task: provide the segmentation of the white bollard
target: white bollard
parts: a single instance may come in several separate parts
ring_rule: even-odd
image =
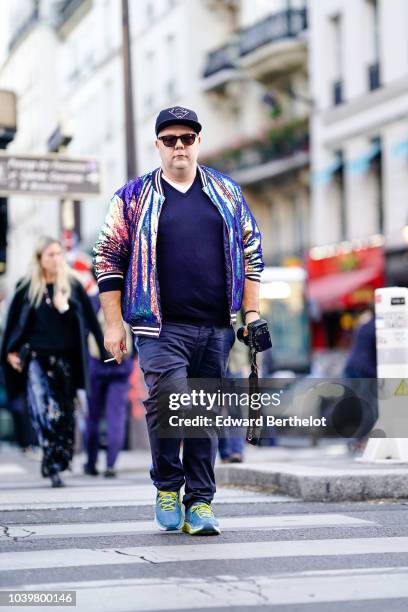
[[[364,462],[378,462],[395,463],[408,462],[408,289],[401,287],[380,288],[375,291],[375,307],[377,362],[377,376],[379,380],[379,392],[378,403],[379,417],[374,429],[385,431],[386,438],[370,438],[367,444],[362,457],[358,460]],[[407,434],[406,438],[397,438],[402,433]]]

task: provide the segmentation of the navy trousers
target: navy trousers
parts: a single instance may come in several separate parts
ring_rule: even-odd
[[[113,468],[118,456],[124,445],[128,400],[128,394],[130,387],[129,379],[133,366],[133,362],[131,358],[126,359],[120,364],[106,364],[97,359],[90,357],[89,365],[91,385],[91,393],[88,399],[87,438],[86,442],[88,457],[88,468],[95,468],[99,449],[99,427],[101,419],[105,415],[107,426],[107,468]]]
[[[176,384],[178,392],[189,392],[188,378],[204,378],[213,379],[225,377],[228,356],[235,339],[235,333],[233,327],[200,326],[175,323],[164,323],[159,338],[139,336],[136,341],[139,354],[139,362],[149,394],[148,399],[144,402],[152,456],[151,478],[157,489],[167,491],[178,491],[185,483],[185,493],[183,501],[186,508],[199,499],[211,504],[216,489],[214,473],[214,467],[218,444],[217,430],[211,428],[206,429],[202,438],[184,438],[182,461],[180,457],[181,437],[170,438],[162,436],[158,430],[160,386],[167,381]]]

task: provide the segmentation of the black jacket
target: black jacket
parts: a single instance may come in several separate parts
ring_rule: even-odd
[[[349,376],[352,375],[357,378],[377,378],[377,372],[376,337],[375,318],[374,316],[367,322],[359,326],[353,336],[352,347],[345,366],[345,374]]]
[[[24,392],[26,387],[25,373],[20,373],[13,369],[7,361],[8,353],[18,351],[25,342],[30,316],[34,307],[29,301],[28,296],[29,282],[19,282],[8,312],[3,338],[0,356],[0,363],[3,369],[6,389],[9,400]],[[73,311],[76,328],[76,352],[79,361],[75,366],[78,373],[75,382],[76,388],[83,388],[89,391],[87,336],[91,331],[97,342],[102,359],[106,357],[103,341],[103,334],[89,298],[79,281],[73,280],[69,304]]]

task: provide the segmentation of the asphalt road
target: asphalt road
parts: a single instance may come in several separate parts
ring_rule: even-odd
[[[362,503],[310,503],[258,491],[220,487],[213,505],[224,533],[218,537],[192,537],[182,533],[164,533],[156,531],[152,519],[153,492],[143,462],[132,472],[125,472],[116,481],[82,476],[79,471],[67,477],[67,488],[55,490],[38,476],[38,460],[0,452],[0,588],[17,590],[76,591],[76,610],[91,612],[143,610],[253,610],[261,608],[289,612],[385,611],[406,611],[408,607],[408,545],[407,502],[378,501]],[[61,608],[44,607],[47,611]]]

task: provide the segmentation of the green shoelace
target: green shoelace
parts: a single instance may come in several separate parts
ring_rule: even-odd
[[[159,491],[158,494],[158,501],[160,505],[161,510],[166,511],[172,511],[176,508],[178,500],[179,500],[177,492],[173,492]]]
[[[191,512],[196,512],[199,517],[202,518],[214,518],[214,515],[212,509],[210,505],[205,503],[196,503],[198,504],[193,504],[191,507]]]

